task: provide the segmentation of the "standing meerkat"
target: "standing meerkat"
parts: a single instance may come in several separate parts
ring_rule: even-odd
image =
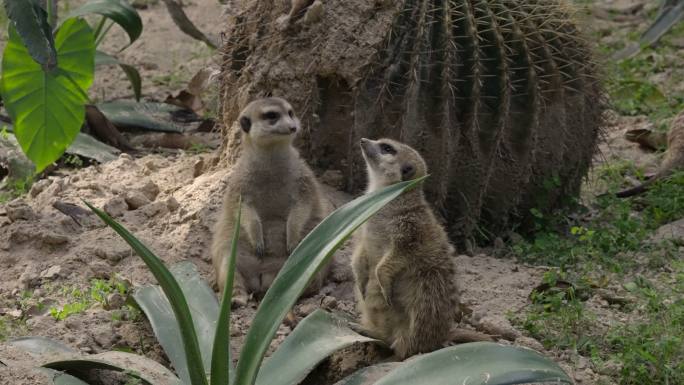
[[[249,293],[261,295],[268,289],[287,258],[301,240],[330,210],[322,198],[319,186],[312,171],[293,146],[293,140],[301,128],[291,105],[284,99],[272,97],[256,100],[248,104],[240,114],[239,122],[242,132],[241,155],[227,179],[227,188],[218,221],[215,225],[211,250],[213,265],[219,290],[224,291],[227,265],[239,196],[242,196],[242,215],[234,284],[233,304],[237,306],[245,305]],[[319,290],[328,271],[324,268],[307,291]]]
[[[455,276],[454,249],[425,199],[421,188],[414,188],[395,199],[377,213],[362,227],[352,259],[352,268],[355,278],[359,309],[362,316],[361,325],[368,334],[386,341],[400,359],[419,353],[429,352],[442,347],[450,339],[450,331],[458,315],[459,302]],[[369,193],[390,185],[426,175],[427,167],[419,153],[407,145],[388,139],[374,141],[363,138],[361,142],[362,153],[367,165]]]

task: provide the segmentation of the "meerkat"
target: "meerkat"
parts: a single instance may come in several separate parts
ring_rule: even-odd
[[[414,188],[392,201],[371,218],[361,229],[352,258],[352,268],[355,280],[355,290],[361,315],[361,327],[367,334],[386,341],[400,359],[419,353],[427,352],[443,347],[448,341],[459,311],[459,297],[455,279],[456,269],[454,258],[455,250],[425,199],[421,188]],[[381,139],[376,141],[361,139],[362,153],[367,165],[368,181],[367,193],[372,192],[392,184],[424,176],[427,172],[426,164],[418,152],[406,145],[393,140]]]
[[[233,306],[245,305],[249,294],[261,295],[268,289],[287,258],[301,240],[330,210],[323,198],[314,174],[293,146],[293,140],[301,129],[300,122],[296,116],[291,105],[284,99],[272,97],[253,101],[246,106],[239,116],[239,125],[242,132],[241,154],[227,180],[227,188],[218,221],[215,225],[211,250],[216,282],[220,291],[224,290],[227,264],[234,227],[238,198],[242,196],[240,234],[234,283]],[[320,289],[328,269],[322,270],[307,291],[311,292]]]

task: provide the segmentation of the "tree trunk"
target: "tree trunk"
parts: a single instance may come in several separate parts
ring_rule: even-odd
[[[306,128],[298,146],[314,168],[342,170],[348,192],[358,192],[365,184],[365,168],[357,146],[360,137],[398,139],[416,148],[426,158],[431,176],[424,186],[430,201],[445,220],[451,234],[459,240],[474,236],[489,238],[516,224],[525,224],[533,207],[544,214],[560,207],[577,194],[582,180],[590,165],[602,123],[604,99],[588,45],[572,22],[570,6],[559,1],[535,0],[336,0],[316,1],[298,14],[299,18],[289,17],[290,1],[254,0],[235,5],[229,22],[222,74],[222,108],[225,127],[224,159],[233,163],[239,152],[239,129],[233,124],[244,104],[257,97],[271,95],[284,97],[292,103]]]

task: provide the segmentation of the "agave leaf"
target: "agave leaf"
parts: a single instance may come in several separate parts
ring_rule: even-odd
[[[98,14],[108,18],[121,26],[129,36],[131,44],[141,36],[143,28],[142,21],[137,11],[125,0],[90,0],[85,4],[69,13],[65,19],[92,14]]]
[[[183,383],[169,370],[157,362],[146,357],[129,353],[116,351],[111,351],[99,354],[69,358],[65,358],[55,359],[44,362],[41,366],[66,372],[100,369],[112,370],[127,373],[131,376],[140,379],[149,384],[156,385],[182,385]]]
[[[136,252],[143,260],[153,274],[163,290],[166,297],[170,302],[176,319],[179,325],[190,379],[191,385],[208,385],[202,361],[202,356],[188,303],[180,286],[169,270],[165,267],[164,263],[126,229],[107,214],[86,202],[87,206],[94,212],[108,225],[118,233]]]
[[[195,266],[189,262],[182,262],[172,266],[170,270],[180,286],[188,302],[201,349],[203,366],[206,374],[210,373],[211,353],[218,315],[218,303],[212,290],[201,278]],[[173,312],[172,308],[163,291],[158,285],[138,288],[132,296],[146,315],[152,326],[155,334],[176,371],[184,382],[190,383],[190,377],[182,341],[181,332]]]
[[[233,382],[231,375],[235,375],[232,369],[232,360],[230,354],[230,315],[234,276],[237,253],[237,248],[240,231],[241,215],[241,197],[239,197],[234,231],[231,243],[231,250],[227,262],[228,266],[224,292],[222,297],[215,335],[211,359],[211,368],[210,385],[227,385]]]
[[[549,382],[573,384],[573,382],[557,364],[530,349],[503,345],[487,342],[478,342],[459,345],[443,349],[427,354],[421,355],[409,360],[374,384],[377,385],[411,385],[421,383],[435,385],[472,384],[502,385]]]
[[[32,356],[37,358],[48,355],[69,354],[78,354],[78,351],[58,341],[44,337],[34,336],[22,337],[11,340],[7,342],[10,345],[23,350],[30,354]]]
[[[152,131],[183,133],[187,128],[173,120],[174,116],[185,113],[184,109],[169,104],[149,102],[138,103],[130,101],[122,100],[119,101],[97,104],[97,108],[117,127],[141,129],[146,129]]]
[[[108,54],[98,50],[96,50],[95,59],[95,66],[114,65],[118,65],[126,75],[132,87],[136,100],[139,101],[142,93],[141,89],[142,83],[141,75],[140,74],[135,67],[121,62],[116,58]]]
[[[663,5],[656,19],[641,36],[638,43],[634,43],[617,52],[613,57],[617,60],[634,57],[642,49],[650,46],[659,41],[661,37],[667,33],[670,29],[684,18],[684,1],[680,1],[676,4],[670,4],[670,1],[664,1]]]
[[[36,63],[40,64],[43,69],[47,71],[53,69],[57,66],[57,54],[51,28],[48,21],[48,16],[45,10],[34,0],[26,0],[22,1],[10,0],[4,0],[4,5],[8,16],[30,55]]]
[[[89,385],[88,383],[78,378],[63,372],[52,369],[37,367],[32,370],[43,373],[49,376],[49,380],[51,384],[58,385]]]
[[[387,374],[389,372],[402,364],[399,362],[389,362],[363,368],[355,372],[351,375],[336,383],[335,385],[371,385]]]
[[[256,385],[295,385],[301,382],[317,364],[334,352],[356,343],[373,342],[378,340],[361,335],[349,328],[347,320],[325,311],[318,309],[305,318],[284,341],[273,355],[264,362],[257,378]]]
[[[256,379],[261,363],[271,341],[287,312],[294,304],[314,276],[323,265],[328,262],[332,255],[353,232],[357,228],[389,202],[424,179],[425,178],[399,183],[360,197],[339,208],[325,219],[310,233],[299,244],[280,271],[261,303],[246,337],[247,344],[243,347],[236,371],[236,385],[252,385]]]

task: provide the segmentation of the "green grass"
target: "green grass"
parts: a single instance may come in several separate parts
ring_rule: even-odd
[[[510,315],[511,319],[548,348],[567,349],[589,358],[597,372],[608,362],[617,362],[617,368],[609,377],[621,384],[684,384],[684,265],[678,245],[668,241],[654,242],[650,238],[658,227],[684,217],[684,172],[678,172],[667,180],[657,183],[644,195],[628,199],[618,199],[610,195],[600,197],[583,211],[549,217],[538,216],[537,232],[532,238],[510,245],[510,252],[523,262],[557,267],[545,275],[544,282],[551,289],[532,294],[532,304],[526,314]],[[611,305],[610,312],[628,320],[604,325],[584,302],[600,289],[614,288],[616,283],[624,288],[630,299],[628,303]],[[607,165],[595,171],[611,193],[620,190],[626,175],[642,177],[643,173],[628,163],[622,162]],[[555,287],[559,280],[571,282],[572,286],[562,290]]]
[[[91,280],[90,285],[84,289],[76,287],[66,286],[61,289],[62,294],[68,298],[68,302],[64,305],[50,308],[50,315],[57,320],[63,320],[72,315],[81,313],[87,310],[96,304],[100,304],[103,308],[109,308],[108,297],[111,294],[117,293],[125,298],[128,294],[128,286],[120,280],[114,278],[109,280],[95,279]],[[124,314],[119,309],[114,309],[112,316],[115,321],[124,318]],[[132,313],[132,318],[136,318],[139,312],[135,309],[125,304],[123,310]]]

